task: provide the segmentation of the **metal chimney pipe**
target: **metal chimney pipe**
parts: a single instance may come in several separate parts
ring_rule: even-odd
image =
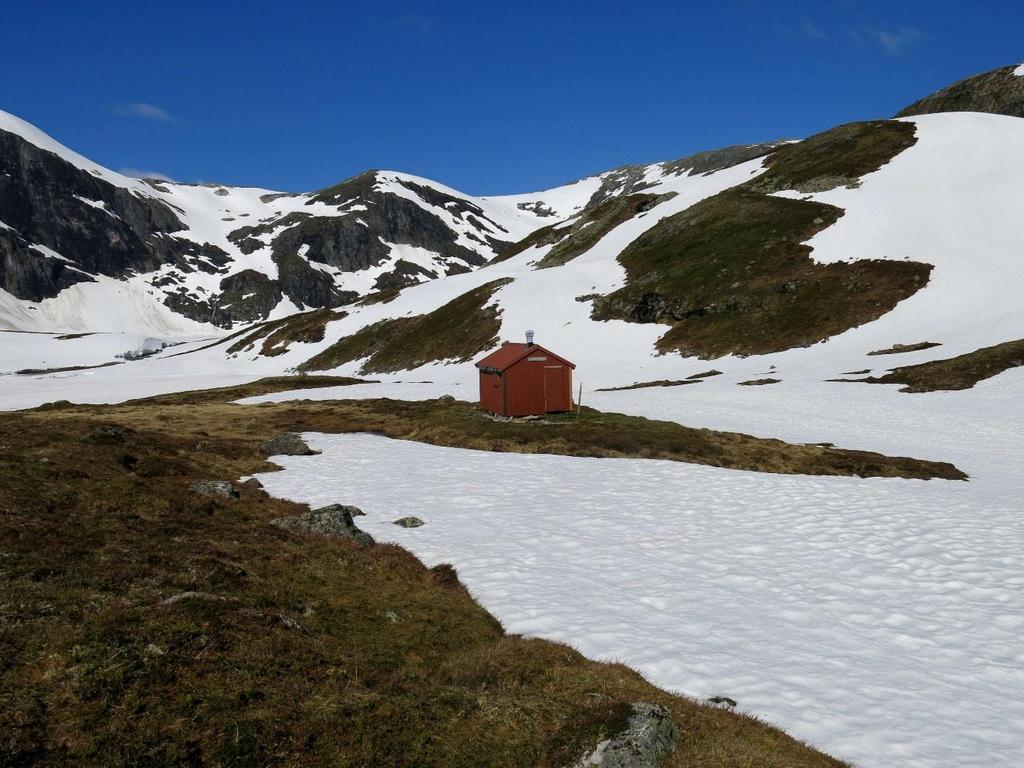
[[[530,330],[526,330],[526,342],[528,346],[534,346],[534,331]]]

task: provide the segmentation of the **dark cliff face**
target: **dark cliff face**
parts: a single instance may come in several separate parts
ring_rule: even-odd
[[[183,212],[164,201],[171,185],[153,184],[138,191],[117,186],[14,134],[0,130],[0,287],[20,299],[35,301],[53,297],[66,288],[101,275],[116,279],[153,273],[148,283],[164,295],[163,301],[172,311],[194,320],[223,326],[265,319],[284,296],[300,307],[335,307],[355,300],[358,293],[338,287],[335,275],[379,266],[392,259],[391,268],[379,275],[375,288],[397,288],[482,265],[487,257],[463,244],[449,223],[457,222],[483,253],[497,253],[508,245],[505,231],[472,202],[426,186],[397,180],[425,204],[379,188],[377,174],[371,171],[302,199],[309,211],[295,209],[295,195],[266,195],[266,216],[260,215],[256,224],[238,227],[221,245],[189,239]],[[244,255],[267,249],[278,273],[274,278],[251,269],[232,270],[231,243]],[[393,259],[391,244],[415,246],[437,254],[433,268]],[[189,274],[224,275],[212,292],[189,288]],[[275,200],[290,198],[293,210],[275,214]],[[323,205],[328,206],[346,215],[323,215]]]
[[[897,113],[896,117],[902,117],[943,112],[983,112],[1024,118],[1024,76],[1015,75],[1016,66],[1008,66],[965,79],[940,90],[914,103]]]
[[[171,208],[159,200],[141,197],[92,175],[10,133],[0,132],[0,219],[9,229],[0,229],[0,286],[18,298],[37,300],[52,296],[72,284],[91,279],[89,275],[123,276],[130,271],[150,271],[159,267],[163,260],[177,256],[179,250],[167,243],[153,243],[152,236],[182,229],[182,224]],[[33,245],[46,247],[68,261],[45,255]]]
[[[439,254],[437,267],[432,269],[400,260],[376,279],[374,290],[395,289],[485,264],[486,259],[478,252],[458,243],[458,234],[439,216],[414,201],[378,187],[378,172],[370,171],[312,195],[305,204],[311,208],[317,203],[352,212],[344,216],[317,216],[300,210],[258,225],[239,228],[228,237],[245,254],[265,247],[267,237],[272,235],[271,256],[278,269],[281,292],[299,306],[334,308],[359,298],[356,293],[339,289],[326,271],[315,268],[318,263],[343,272],[353,272],[381,265],[391,256],[391,245],[409,245]],[[498,255],[510,243],[494,235],[508,235],[500,224],[487,218],[482,209],[470,201],[409,181],[396,181],[438,211],[442,211],[476,231],[468,236]]]

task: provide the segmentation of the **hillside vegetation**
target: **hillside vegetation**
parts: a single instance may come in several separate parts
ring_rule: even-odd
[[[871,122],[845,125],[775,151],[768,159],[768,171],[755,179],[711,197],[661,221],[623,250],[618,259],[627,271],[626,286],[594,301],[593,319],[616,319],[673,326],[658,342],[658,350],[711,358],[729,354],[761,354],[809,345],[882,316],[926,284],[932,266],[910,261],[862,260],[849,263],[821,264],[810,258],[811,248],[803,243],[842,217],[842,209],[820,203],[770,195],[778,190],[820,191],[842,185],[855,185],[859,177],[876,169],[914,143],[914,125],[895,122]]]
[[[637,215],[674,196],[674,194],[634,194],[621,197],[612,197],[588,209],[569,227],[555,230],[559,233],[567,233],[535,264],[538,269],[560,266],[574,259],[594,246],[614,228]]]
[[[393,545],[360,546],[351,541],[289,532],[268,522],[306,509],[243,486],[237,498],[202,495],[192,488],[197,481],[230,479],[273,468],[260,456],[259,445],[285,425],[390,422],[407,418],[389,402],[237,406],[224,402],[229,398],[288,386],[277,379],[231,390],[170,396],[118,406],[57,406],[10,415],[0,423],[0,552],[0,754],[4,765],[421,766],[567,766],[621,726],[632,702],[648,701],[668,706],[680,733],[677,748],[663,766],[813,768],[842,765],[761,722],[660,691],[623,665],[593,663],[565,645],[511,636],[467,594],[450,565],[427,569],[409,553]],[[431,413],[461,405],[426,404],[422,424]]]
[[[228,338],[238,339],[225,349],[228,354],[235,354],[253,349],[257,341],[262,340],[259,353],[264,356],[275,356],[286,353],[293,342],[314,343],[323,340],[327,323],[347,317],[347,313],[339,310],[320,309],[288,316],[282,319],[261,324],[254,329],[247,329]]]
[[[1024,77],[1015,75],[1016,65],[1011,65],[973,76],[957,82],[915,102],[897,113],[897,117],[946,112],[985,112],[1024,118]]]
[[[465,361],[497,344],[500,325],[498,308],[489,304],[496,290],[512,281],[506,278],[492,281],[473,289],[429,313],[413,317],[384,320],[367,326],[342,339],[300,365],[299,370],[305,372],[334,369],[347,362],[367,358],[361,369],[363,373],[388,372],[414,368],[430,362],[445,360]]]
[[[1024,340],[1016,340],[984,348],[947,359],[935,360],[920,364],[895,368],[881,377],[871,377],[861,380],[872,383],[895,384],[904,384],[900,391],[910,393],[969,389],[979,382],[999,374],[1011,368],[1024,366]]]
[[[765,195],[740,188],[720,193],[660,222],[625,249],[618,259],[627,270],[626,286],[594,302],[593,318],[666,323],[673,327],[658,341],[658,350],[708,358],[731,354],[761,354],[812,344],[883,315],[926,284],[931,266],[914,262],[871,260],[821,265],[810,258],[811,248],[803,243],[843,215],[840,209],[823,204]]]

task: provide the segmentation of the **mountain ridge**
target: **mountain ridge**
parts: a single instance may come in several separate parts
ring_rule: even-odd
[[[338,309],[375,293],[395,291],[430,280],[472,271],[509,257],[541,238],[556,247],[544,266],[561,264],[587,242],[567,247],[566,226],[594,242],[638,210],[602,216],[597,207],[613,198],[660,194],[669,178],[712,174],[761,157],[774,158],[783,148],[802,145],[793,141],[725,147],[658,163],[622,166],[542,192],[476,198],[429,179],[394,171],[370,170],[315,192],[291,193],[258,188],[131,178],[99,166],[18,117],[0,112],[0,327],[18,330],[66,331],[131,330],[159,335],[207,335],[257,322],[272,321],[309,309]],[[1005,67],[957,82],[901,110],[899,117],[982,108],[1015,116],[1024,108],[1024,68]]]

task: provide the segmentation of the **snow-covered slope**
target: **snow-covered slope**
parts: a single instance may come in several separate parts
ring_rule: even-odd
[[[865,768],[1021,764],[1024,663],[1018,650],[1024,578],[1019,502],[1024,495],[1024,359],[962,391],[904,394],[895,387],[832,381],[958,356],[1024,337],[1024,118],[960,111],[914,116],[827,144],[826,159],[861,141],[876,155],[879,135],[914,134],[866,172],[857,155],[802,176],[804,156],[766,163],[758,156],[708,166],[697,160],[620,169],[545,193],[467,200],[481,210],[432,216],[465,248],[486,233],[471,224],[470,215],[508,228],[507,242],[528,239],[469,271],[422,282],[375,302],[345,305],[345,316],[316,315],[321,333],[288,334],[293,319],[224,340],[191,341],[145,359],[113,366],[33,375],[0,375],[0,405],[17,409],[55,400],[111,402],[149,394],[235,383],[297,369],[370,325],[439,313],[453,300],[492,283],[497,343],[535,329],[538,341],[575,362],[584,404],[687,424],[957,463],[970,482],[783,477],[661,463],[471,454],[456,462],[441,449],[353,436],[310,436],[325,453],[310,465],[285,459],[288,470],[263,480],[272,491],[304,500],[356,502],[369,512],[366,527],[433,562],[452,561],[473,593],[513,631],[571,641],[590,655],[628,661],[657,683],[700,697],[721,693],[739,699],[740,707]],[[731,216],[737,232],[746,232],[745,202],[780,204],[779,232],[799,220],[781,256],[801,264],[794,277],[768,286],[796,309],[838,270],[842,291],[827,294],[837,317],[860,291],[874,297],[890,265],[923,264],[928,278],[878,311],[808,343],[704,359],[661,349],[666,333],[682,322],[668,313],[594,319],[594,308],[616,291],[663,275],[632,275],[619,258],[657,235],[673,265],[701,259],[711,284],[728,247],[739,251],[741,272],[721,302],[685,320],[711,323],[746,315],[750,329],[788,319],[785,313],[767,316],[742,278],[770,257],[770,237],[713,240],[720,254],[695,248],[703,221]],[[264,192],[166,185],[144,195],[196,212],[189,224],[251,269],[274,277],[273,245],[303,224],[283,220],[306,206],[331,208],[330,220],[362,217],[359,177],[346,186],[285,200],[252,237],[268,245],[246,253],[227,230],[261,205]],[[473,363],[439,359],[411,370],[376,372],[366,356],[322,369],[352,375],[368,366],[379,384],[284,393],[261,399],[478,396]],[[141,336],[96,335],[77,338],[0,333],[0,369],[101,364],[140,344]],[[456,192],[414,177],[381,172],[369,179],[387,198],[447,209]],[[513,474],[529,477],[530,500],[474,496],[465,485]],[[608,392],[604,388],[661,380],[678,381],[714,369],[717,373],[692,384]],[[378,278],[369,266],[335,278],[362,293]],[[409,532],[389,524],[408,503],[429,523]],[[549,515],[565,498],[568,476],[576,506],[570,514]],[[430,258],[404,243],[402,259],[424,267]],[[30,313],[24,302],[10,301],[0,311]],[[279,331],[272,355],[264,354],[264,340]],[[97,290],[77,283],[60,295]],[[897,345],[938,344],[901,353]]]
[[[593,297],[616,291],[627,279],[617,257],[625,248],[659,222],[763,172],[759,158],[706,175],[664,174],[646,191],[658,197],[655,205],[610,229],[595,245],[561,266],[537,270],[536,265],[555,245],[541,244],[477,271],[408,288],[390,302],[350,308],[346,317],[327,323],[322,342],[292,344],[286,354],[262,359],[259,345],[227,355],[243,370],[293,370],[334,343],[375,322],[426,314],[480,285],[503,277],[513,280],[495,292],[493,302],[500,311],[500,340],[519,341],[527,327],[536,331],[539,340],[574,360],[585,383],[598,388],[659,379],[679,379],[712,367],[752,379],[774,366],[773,378],[785,378],[788,368],[813,366],[819,378],[832,378],[847,372],[949,357],[1024,336],[1024,298],[1019,289],[1024,273],[1024,229],[1024,190],[1018,170],[1024,162],[1024,119],[958,112],[907,119],[916,128],[917,143],[853,186],[812,193],[779,190],[775,195],[819,202],[843,209],[840,219],[808,240],[813,261],[818,265],[849,264],[860,260],[918,262],[934,267],[926,285],[879,318],[809,346],[744,357],[730,355],[710,361],[658,352],[656,345],[667,329],[665,324],[592,319]],[[415,372],[415,378],[454,382],[472,378],[473,365],[438,362]],[[926,341],[940,345],[927,350],[873,357],[869,352]],[[353,361],[336,369],[343,374],[360,372],[363,361]],[[225,354],[226,344],[202,354]]]
[[[395,172],[370,172],[318,193],[290,194],[261,189],[134,179],[107,170],[67,148],[23,120],[0,111],[0,327],[28,330],[137,330],[143,332],[192,334],[285,315],[308,307],[337,306],[372,291],[398,287],[477,267],[546,222],[547,206],[536,213],[516,200],[473,198],[426,179]],[[557,195],[555,205],[572,208],[584,203],[583,191]]]
[[[672,318],[594,320],[594,306],[632,280],[618,257],[658,225],[721,199],[717,196],[766,174],[763,157],[695,174],[695,164],[666,163],[611,172],[541,194],[468,200],[453,190],[404,174],[379,172],[313,195],[268,199],[265,191],[163,184],[151,193],[182,211],[190,236],[231,250],[231,268],[277,277],[270,247],[249,249],[231,230],[263,206],[273,208],[268,229],[247,234],[249,240],[273,241],[276,229],[304,225],[276,223],[303,207],[357,220],[367,212],[344,196],[371,188],[394,199],[435,208],[432,218],[444,226],[459,247],[480,246],[467,228],[487,220],[506,229],[509,240],[530,236],[509,256],[464,272],[410,286],[384,301],[346,306],[343,315],[325,323],[320,341],[294,341],[266,358],[259,343],[239,346],[226,342],[186,357],[193,369],[233,369],[243,373],[277,373],[296,369],[337,342],[374,323],[429,314],[487,282],[507,280],[492,296],[501,321],[497,339],[519,341],[527,327],[536,331],[539,340],[574,360],[585,385],[598,388],[662,379],[675,380],[713,367],[741,378],[785,378],[789,368],[813,369],[819,379],[955,356],[1024,336],[1024,298],[1018,289],[1024,274],[1023,187],[1018,169],[1024,164],[1024,119],[980,113],[944,113],[901,120],[914,133],[912,144],[873,171],[837,184],[800,185],[803,191],[770,186],[769,197],[840,211],[834,223],[808,233],[807,288],[779,285],[779,291],[812,294],[817,270],[854,264],[917,263],[931,268],[927,281],[875,318],[823,336],[819,343],[773,348],[770,353],[717,356],[713,362],[659,350]],[[0,296],[0,310],[18,327],[30,327],[35,311],[62,327],[134,331],[151,335],[212,334],[212,329],[168,312],[141,275],[122,280],[103,278],[66,289],[57,298],[31,304]],[[416,378],[453,383],[473,379],[472,363],[447,364],[442,359],[415,372]],[[221,275],[164,265],[157,272],[197,292],[214,290]],[[365,294],[383,268],[379,265],[352,272],[332,272],[332,284]],[[432,257],[414,246],[392,243],[390,251],[426,268]],[[939,346],[883,357],[867,353],[924,341]],[[477,206],[477,213],[458,215],[451,200],[423,200],[436,194]],[[632,206],[600,217],[600,200],[628,200]],[[269,310],[271,317],[283,317],[296,306],[285,296]],[[548,268],[537,268],[568,243],[580,246]],[[365,363],[357,359],[332,369],[343,374],[362,372]],[[92,300],[104,290],[117,299]],[[749,264],[757,264],[758,250],[749,251]],[[685,263],[687,250],[673,257]],[[843,311],[838,298],[832,314]],[[309,248],[299,243],[298,258]]]
[[[19,118],[0,111],[0,328],[41,331],[118,331],[189,336],[286,316],[306,309],[344,306],[366,295],[474,270],[499,257],[537,229],[571,219],[605,200],[660,186],[661,175],[682,168],[703,174],[767,153],[773,145],[725,148],[665,164],[623,167],[550,190],[508,196],[472,197],[428,179],[392,171],[370,171],[318,192],[294,194],[263,189],[130,178],[98,166]]]

